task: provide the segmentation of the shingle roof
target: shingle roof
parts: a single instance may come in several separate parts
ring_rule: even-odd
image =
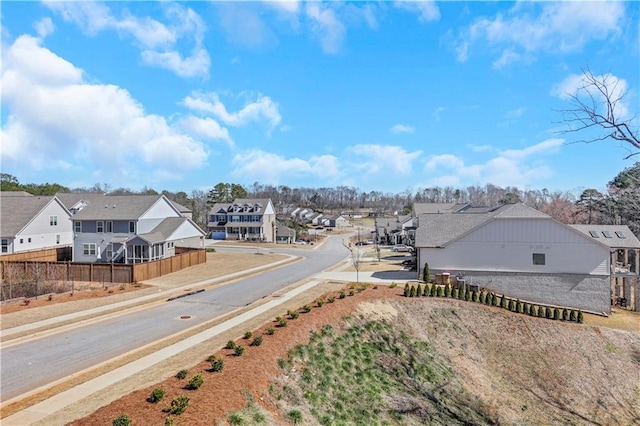
[[[152,244],[159,243],[166,241],[182,224],[188,221],[188,219],[184,217],[167,217],[160,222],[151,232],[143,234],[137,235]]]
[[[582,224],[573,224],[569,226],[581,232],[590,238],[606,245],[612,248],[623,248],[640,249],[640,241],[626,225],[594,225],[590,224],[586,225]],[[595,232],[596,238],[591,235],[591,231]],[[606,231],[610,238],[607,237],[602,233]],[[625,237],[621,239],[620,234]]]
[[[160,199],[163,195],[140,195],[106,196],[101,194],[86,196],[88,194],[72,194],[76,197],[71,196],[65,197],[69,200],[84,200],[89,202],[88,205],[78,212],[73,217],[74,220],[135,220],[140,217]]]
[[[54,199],[54,196],[10,196],[4,197],[0,200],[0,235],[4,237],[14,237],[48,204]]]
[[[34,195],[24,191],[0,191],[0,197],[21,197],[28,196],[26,197],[31,197]]]
[[[455,211],[460,208],[466,206],[466,204],[454,203],[414,203],[414,207],[413,207],[415,215],[418,216],[422,214],[433,213],[431,214],[444,213],[449,213]]]
[[[264,212],[264,210],[269,203],[270,199],[237,199],[233,201],[228,203],[215,203],[210,210],[210,212],[216,213],[222,210],[228,213],[232,207],[232,206],[236,205],[240,207],[246,205],[250,207],[257,205],[261,207],[260,212]],[[241,211],[237,213],[242,213]],[[250,213],[249,211],[245,213]]]
[[[455,212],[435,214],[424,214],[419,216],[419,224],[416,233],[416,247],[442,247],[495,218],[507,219],[512,218],[534,218],[547,219],[551,217],[521,203],[515,204],[508,204],[490,208],[469,207]]]

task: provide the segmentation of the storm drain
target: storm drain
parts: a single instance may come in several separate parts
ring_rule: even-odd
[[[184,316],[180,316],[179,319],[184,320],[188,320],[192,318],[190,315],[182,315]]]

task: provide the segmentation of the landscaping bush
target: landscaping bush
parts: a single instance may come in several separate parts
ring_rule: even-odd
[[[224,360],[221,358],[214,358],[214,359],[210,361],[211,367],[210,371],[213,372],[219,372],[223,370],[224,364]]]
[[[508,310],[512,311],[512,312],[516,310],[515,307],[516,304],[514,300],[513,299],[509,299],[508,302]]]
[[[471,300],[474,302],[478,302],[479,300],[479,296],[478,291],[473,290]]]
[[[131,425],[131,421],[128,415],[121,415],[112,421],[113,426],[129,426]]]
[[[480,303],[485,304],[486,304],[487,296],[486,298],[486,293],[481,291],[479,297],[479,299]]]
[[[299,316],[299,312],[295,310],[289,312],[289,315],[291,319],[297,319]]]
[[[328,296],[327,302],[329,303],[333,303],[335,302],[335,298],[334,296],[330,296],[329,298]]]
[[[234,353],[237,357],[238,356],[244,355],[243,354],[245,350],[245,348],[246,347],[239,345],[234,348]]]
[[[176,378],[181,379],[185,379],[188,373],[189,372],[185,369],[182,369],[184,370],[180,370],[176,375]]]
[[[233,340],[229,340],[225,346],[225,349],[234,349],[236,345],[236,344]]]
[[[404,291],[403,293],[405,297],[410,297],[411,287],[409,284],[410,283],[406,283],[404,287]]]
[[[397,287],[397,283],[393,282],[390,284],[390,288],[395,288]]]
[[[203,384],[204,380],[201,374],[195,374],[190,380],[186,388],[192,390],[196,390]]]
[[[246,339],[250,339],[253,335],[254,334],[250,331],[249,331],[245,332],[245,333],[243,338]]]
[[[344,290],[340,292],[339,297],[340,299],[344,299],[346,296],[345,292]]]
[[[292,410],[287,413],[287,416],[289,419],[293,424],[297,424],[302,423],[303,418],[302,413],[301,411],[297,410]]]
[[[465,300],[467,301],[471,301],[473,296],[473,291],[472,293],[471,289],[467,289],[465,295]]]
[[[562,320],[564,321],[568,321],[569,319],[569,313],[567,309],[563,309],[562,312]]]
[[[507,307],[507,300],[505,296],[503,295],[501,298],[500,307],[506,309]]]
[[[542,318],[546,317],[546,308],[542,306],[538,306],[538,317]]]
[[[459,290],[457,287],[453,289],[452,294],[452,298],[457,299],[459,298]]]
[[[435,284],[433,284],[430,289],[430,295],[431,297],[435,297],[437,292],[437,285]]]
[[[583,323],[584,319],[583,313],[580,309],[577,314],[577,322],[579,323]]]
[[[572,309],[570,312],[570,321],[574,321],[573,322],[577,321],[577,316],[576,311]]]
[[[263,337],[262,335],[258,335],[252,340],[251,345],[252,346],[259,346],[261,345],[263,341]]]
[[[355,293],[353,289],[350,289],[348,294],[349,296],[353,296]]]
[[[274,327],[268,327],[266,331],[267,334],[270,335],[274,335],[276,331]]]
[[[166,417],[165,419],[164,426],[174,426],[174,421],[172,417]]]
[[[430,272],[428,263],[425,263],[423,271],[423,279],[426,283],[430,283]]]
[[[523,313],[523,303],[518,299],[516,302],[516,312],[521,313]]]
[[[560,316],[560,313],[558,308],[554,308],[553,313],[553,319],[555,320],[559,320]]]
[[[277,325],[279,327],[285,327],[287,325],[287,321],[286,319],[282,317],[278,317],[277,322],[278,322]]]
[[[496,294],[495,293],[491,293],[492,295],[492,304],[493,306],[497,306],[498,304],[498,298]]]
[[[170,413],[176,415],[182,414],[186,409],[189,405],[190,400],[188,396],[184,395],[180,395],[172,400],[171,404]]]
[[[444,297],[445,293],[445,289],[444,286],[440,286],[438,287],[437,296],[440,297]]]
[[[152,391],[150,395],[147,399],[148,402],[152,403],[156,403],[160,401],[164,397],[165,393],[165,391],[157,388]]]
[[[410,289],[410,294],[409,292],[410,297],[415,297],[416,295],[416,286],[414,285],[412,285]]]
[[[452,287],[449,285],[448,284],[445,288],[445,297],[446,297],[450,298],[452,293]]]
[[[547,307],[546,309],[545,316],[547,319],[551,319],[553,316],[552,308],[551,307]]]
[[[421,284],[417,284],[416,289],[416,296],[419,297],[423,295],[424,290],[422,285]]]
[[[529,308],[529,315],[533,316],[537,316],[536,305],[530,305]]]
[[[302,306],[301,310],[303,313],[307,313],[311,311],[311,309],[312,309],[310,305],[306,304],[303,306]]]
[[[463,300],[465,299],[466,291],[466,289],[462,288],[464,289],[459,289],[458,295],[458,299]]]
[[[322,307],[324,304],[325,303],[323,298],[318,298],[316,301],[316,306],[318,307]]]

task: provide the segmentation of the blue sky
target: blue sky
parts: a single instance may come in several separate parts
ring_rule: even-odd
[[[640,77],[639,42],[640,3],[628,2],[197,2],[2,2],[2,111],[1,168],[23,183],[55,182],[71,187],[92,187],[96,182],[133,189],[150,188],[175,191],[206,190],[219,182],[317,187],[353,186],[365,191],[394,192],[436,186],[494,185],[576,192],[588,187],[602,189],[618,172],[634,164],[623,144],[611,141],[586,144],[567,144],[596,134],[563,134],[559,110],[571,107],[566,96],[575,92],[582,69],[588,66],[594,74],[608,76],[625,95],[618,109],[624,118],[638,114]]]

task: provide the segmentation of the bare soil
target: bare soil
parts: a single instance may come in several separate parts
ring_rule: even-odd
[[[164,424],[165,418],[174,417],[175,424],[196,425],[227,424],[226,414],[243,408],[251,397],[266,414],[270,424],[291,424],[285,419],[287,407],[300,407],[300,401],[276,401],[268,395],[268,385],[275,380],[284,381],[296,379],[284,376],[277,364],[278,358],[285,358],[289,349],[300,343],[307,343],[311,332],[318,331],[324,324],[341,325],[344,315],[353,315],[368,320],[386,320],[413,336],[427,341],[436,348],[438,356],[444,357],[467,389],[480,400],[497,424],[588,424],[626,425],[640,423],[640,333],[633,331],[625,331],[587,324],[569,323],[530,317],[475,303],[435,298],[403,298],[402,289],[380,286],[316,308],[279,328],[272,319],[253,329],[255,335],[262,334],[265,340],[259,347],[249,346],[250,340],[236,339],[236,343],[247,347],[243,356],[234,356],[231,350],[222,349],[223,341],[211,346],[210,353],[224,359],[224,371],[212,373],[205,356],[188,368],[187,378],[183,380],[172,377],[137,390],[97,410],[85,418],[74,421],[72,425],[110,425],[113,419],[123,414],[130,415],[133,424]],[[172,399],[183,393],[190,398],[190,406],[180,416],[169,416],[167,410]],[[202,374],[205,383],[197,391],[183,388],[194,374]],[[145,400],[156,387],[166,391],[166,397],[157,405]],[[304,408],[306,425],[317,423]],[[640,319],[637,314],[627,312],[630,324]],[[277,327],[274,335],[266,335],[266,327]]]

